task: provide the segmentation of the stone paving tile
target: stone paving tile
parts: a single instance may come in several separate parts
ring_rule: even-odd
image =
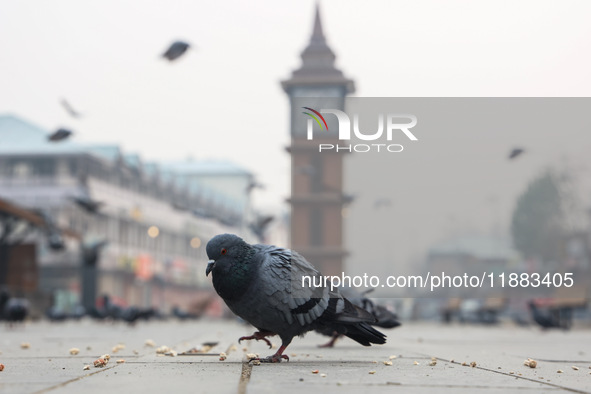
[[[7,366],[0,374],[0,393],[102,393],[106,392],[154,393],[251,393],[282,392],[364,393],[385,392],[414,393],[524,393],[591,392],[591,330],[582,330],[543,332],[532,328],[465,326],[444,326],[437,324],[405,324],[402,328],[386,331],[389,337],[387,345],[365,348],[348,339],[339,340],[334,349],[320,349],[316,346],[325,342],[327,338],[311,332],[303,338],[295,338],[286,352],[292,360],[279,364],[254,366],[245,362],[247,352],[266,356],[275,352],[262,342],[248,341],[238,345],[237,338],[252,333],[253,329],[232,321],[162,322],[141,322],[133,327],[120,323],[110,324],[85,321],[59,324],[35,323],[13,329],[0,327],[0,362]],[[157,346],[166,345],[179,353],[206,342],[219,342],[207,355],[169,357],[156,355],[156,348],[145,346],[146,339],[152,339]],[[112,358],[106,368],[84,371],[83,366],[105,353],[111,353]],[[535,369],[524,366],[523,361],[529,357],[539,362]],[[113,355],[112,350],[120,342],[126,347]],[[79,355],[69,355],[70,347],[79,347]],[[218,354],[223,351],[227,353],[227,359],[220,362]],[[472,361],[477,363],[475,368],[460,365]],[[431,357],[437,357],[437,365],[429,366]],[[21,348],[21,342],[30,342],[30,349]],[[122,364],[114,363],[119,357],[127,361]],[[271,338],[275,346],[279,345],[279,338]],[[383,361],[391,361],[393,365],[385,365]]]

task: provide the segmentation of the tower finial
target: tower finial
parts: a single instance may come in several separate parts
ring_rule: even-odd
[[[324,34],[323,32],[320,14],[319,2],[316,3],[315,16],[313,30],[312,34],[311,41],[316,42],[324,42],[325,40]]]
[[[298,69],[293,71],[291,78],[282,82],[283,87],[288,93],[293,86],[338,85],[345,87],[347,93],[352,93],[354,90],[354,82],[348,78],[344,77],[342,72],[335,67],[335,54],[327,44],[322,25],[320,13],[320,1],[316,0],[314,21],[311,38],[308,44],[301,54],[302,64]]]

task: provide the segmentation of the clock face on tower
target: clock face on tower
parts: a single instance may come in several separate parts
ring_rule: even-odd
[[[311,112],[303,107],[311,108],[319,112],[323,109],[337,109],[342,110],[344,103],[344,89],[340,86],[333,86],[331,87],[294,87],[290,93],[291,103],[291,133],[293,137],[306,138],[307,133],[308,121],[311,120],[315,131],[326,133],[326,136],[334,136],[338,135],[338,124],[334,115],[327,115],[325,118],[328,126],[328,130],[321,130],[320,128],[312,118],[303,112]]]

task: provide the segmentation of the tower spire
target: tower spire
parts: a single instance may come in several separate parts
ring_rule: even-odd
[[[320,11],[319,4],[317,1],[315,11],[315,16],[313,30],[312,34],[311,41],[316,42],[320,42],[325,43],[325,39],[324,35],[320,16]]]
[[[316,3],[311,39],[301,54],[302,63],[298,69],[293,71],[291,78],[282,82],[283,87],[287,92],[292,86],[299,85],[312,85],[316,84],[327,85],[344,85],[347,92],[350,93],[354,91],[354,85],[353,81],[345,77],[341,71],[335,65],[335,54],[327,44],[321,19],[319,2]]]

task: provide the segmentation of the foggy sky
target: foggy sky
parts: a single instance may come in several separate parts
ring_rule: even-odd
[[[76,130],[76,141],[120,144],[126,153],[140,153],[145,160],[165,160],[217,158],[229,159],[252,170],[268,188],[256,191],[255,202],[262,209],[282,207],[289,192],[289,158],[284,148],[288,143],[288,100],[278,84],[300,65],[299,55],[309,39],[313,18],[314,1],[223,1],[219,2],[173,1],[119,1],[83,2],[76,0],[24,0],[0,4],[0,113],[13,113],[49,129],[64,126]],[[322,20],[329,44],[337,55],[337,66],[357,83],[357,96],[409,97],[413,96],[589,96],[591,92],[591,24],[591,2],[540,0],[507,1],[371,0],[325,0],[321,2]],[[197,47],[172,65],[158,57],[174,39],[185,39]],[[473,219],[471,211],[444,213],[453,217],[451,227],[469,227]],[[60,106],[59,100],[64,97],[85,117],[74,121]],[[473,200],[487,207],[491,192],[474,190]],[[528,145],[536,133],[518,135],[515,144]],[[469,139],[457,142],[468,145],[476,142]]]

